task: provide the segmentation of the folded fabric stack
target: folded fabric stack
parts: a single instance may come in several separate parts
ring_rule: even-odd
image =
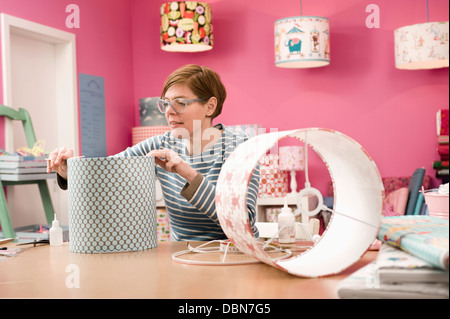
[[[376,260],[347,277],[339,284],[337,292],[339,297],[344,298],[449,298],[449,224],[448,220],[427,216],[398,216],[384,218],[377,238],[383,242]]]
[[[442,179],[444,183],[448,183],[449,177],[449,109],[442,109],[437,112],[437,133],[438,137],[437,140],[438,144],[437,147],[437,151],[440,159],[433,162],[433,167],[436,172],[436,177]]]

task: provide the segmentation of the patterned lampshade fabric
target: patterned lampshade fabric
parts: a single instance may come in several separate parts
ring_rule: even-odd
[[[134,157],[128,158],[108,157],[106,158],[72,158],[68,160],[69,223],[70,245],[70,251],[80,253],[97,253],[146,250],[157,246],[155,184],[156,179],[154,157]]]

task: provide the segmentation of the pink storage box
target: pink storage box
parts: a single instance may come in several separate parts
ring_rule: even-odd
[[[142,126],[138,127],[133,127],[132,130],[132,145],[134,145],[151,137],[156,135],[160,135],[165,133],[165,132],[169,130],[169,126]]]

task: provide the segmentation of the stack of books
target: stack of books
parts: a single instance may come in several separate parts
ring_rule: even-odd
[[[436,118],[437,132],[437,151],[440,159],[433,162],[433,167],[436,172],[436,177],[442,179],[442,184],[448,183],[449,177],[449,109],[442,109],[437,112]]]
[[[378,255],[375,261],[363,267],[340,282],[337,289],[337,293],[340,298],[416,298],[449,299],[449,224],[448,220],[427,216],[394,216],[384,218],[377,238],[383,242]]]

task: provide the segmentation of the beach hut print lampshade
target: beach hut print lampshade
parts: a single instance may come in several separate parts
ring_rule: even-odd
[[[213,47],[213,32],[211,14],[211,4],[195,1],[166,2],[160,6],[161,22],[161,30],[160,35],[161,49],[165,51],[174,52],[199,52],[211,50]]]
[[[330,63],[330,48],[329,21],[327,18],[312,16],[300,16],[280,19],[275,21],[275,66],[285,68],[310,68],[326,66]]]

